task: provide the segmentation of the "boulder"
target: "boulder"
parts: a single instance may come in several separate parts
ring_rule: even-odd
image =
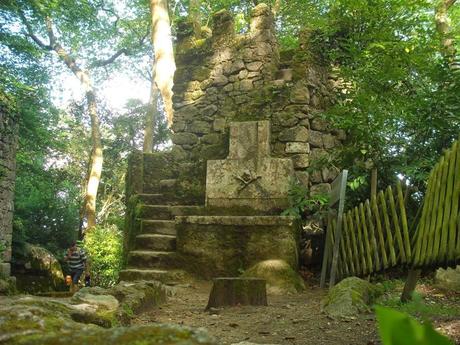
[[[441,268],[436,271],[435,282],[436,286],[442,289],[455,291],[456,292],[460,292],[460,265],[454,269],[450,268],[444,269]]]
[[[11,295],[15,293],[16,293],[16,278],[14,277],[9,277],[5,279],[0,279],[0,295]]]
[[[378,285],[374,285],[366,281],[356,277],[350,277],[343,280],[332,288],[329,292],[327,296],[322,302],[322,311],[332,317],[345,318],[353,317],[362,312],[366,312],[370,311],[370,307],[376,297],[377,297],[383,293],[383,287]]]
[[[113,321],[117,321],[124,325],[128,325],[133,316],[166,302],[166,289],[164,285],[159,282],[153,281],[139,281],[137,282],[122,282],[108,289],[104,289],[99,287],[87,287],[83,288],[76,293],[72,299],[72,303],[77,304],[81,303],[90,305],[96,308],[95,313]]]
[[[167,325],[154,324],[150,325],[129,327],[116,327],[108,329],[91,324],[86,324],[74,321],[72,317],[74,309],[61,301],[35,297],[22,297],[0,300],[0,343],[28,345],[43,344],[56,345],[60,344],[71,345],[89,344],[96,345],[164,344],[176,345],[213,345],[218,344],[202,330],[193,330],[189,328]]]
[[[245,277],[252,277],[265,279],[267,283],[267,292],[270,294],[278,294],[295,293],[303,291],[305,288],[303,280],[299,274],[293,270],[291,266],[286,261],[280,260],[265,260],[256,264],[244,272],[242,276]]]
[[[60,264],[53,254],[44,248],[36,245],[26,244],[25,247],[22,258],[19,258],[18,263],[15,268],[14,274],[17,279],[18,290],[32,293],[66,289],[65,280],[63,272]]]

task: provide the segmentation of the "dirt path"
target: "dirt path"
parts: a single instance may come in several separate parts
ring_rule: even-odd
[[[175,295],[169,298],[168,302],[159,309],[140,315],[133,323],[142,324],[153,322],[178,324],[190,326],[194,328],[203,327],[212,335],[218,339],[220,344],[231,344],[246,341],[261,344],[318,345],[362,345],[379,344],[375,328],[374,315],[362,315],[354,320],[346,321],[332,320],[320,312],[320,302],[326,292],[315,287],[308,288],[306,292],[301,294],[282,296],[268,295],[268,307],[253,307],[243,306],[214,310],[210,312],[204,311],[212,285],[207,282],[200,282],[187,286],[174,287]]]

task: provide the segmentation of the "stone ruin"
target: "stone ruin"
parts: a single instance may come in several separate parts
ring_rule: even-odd
[[[288,192],[290,184],[297,181],[315,192],[327,192],[338,171],[325,168],[305,171],[312,163],[328,156],[332,149],[340,145],[345,136],[342,131],[333,129],[321,115],[332,102],[335,79],[311,47],[312,31],[305,31],[300,38],[299,48],[281,52],[275,34],[274,18],[268,6],[261,4],[252,9],[248,33],[235,34],[233,17],[226,11],[217,12],[213,18],[212,35],[205,31],[207,37],[200,39],[194,38],[192,24],[185,22],[179,24],[176,58],[177,68],[174,83],[174,99],[173,146],[170,151],[149,154],[133,153],[130,158],[127,180],[127,206],[125,248],[127,268],[121,272],[121,279],[150,278],[164,280],[174,279],[184,270],[206,278],[221,275],[234,275],[263,259],[284,259],[296,270],[298,266],[299,224],[292,218],[279,216],[288,205]]]
[[[12,252],[11,245],[12,241],[13,219],[13,209],[14,191],[16,171],[16,157],[17,137],[18,123],[14,109],[10,106],[11,102],[4,94],[0,93],[0,278],[9,276],[11,272],[11,256]]]

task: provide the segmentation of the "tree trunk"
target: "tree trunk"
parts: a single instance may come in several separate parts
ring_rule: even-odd
[[[164,104],[167,117],[168,125],[171,126],[173,118],[172,92],[174,72],[176,68],[175,64],[173,48],[171,31],[167,0],[150,0],[152,27],[152,39],[155,55],[156,68],[155,69],[155,81],[161,94]]]
[[[447,60],[450,66],[454,62],[455,58],[456,52],[453,35],[451,31],[451,21],[448,14],[449,9],[453,6],[456,0],[439,0],[436,6],[435,11],[435,19],[436,29],[440,35],[441,41],[441,49],[442,53]]]
[[[90,172],[88,178],[85,199],[85,211],[87,219],[87,230],[89,230],[96,225],[96,201],[98,189],[102,171],[103,161],[103,152],[100,129],[99,119],[97,113],[97,105],[94,91],[91,90],[86,93],[89,114],[91,119],[91,126],[92,148],[90,164]]]
[[[279,13],[281,6],[281,0],[275,0],[272,10],[274,16],[277,17],[275,16]]]
[[[254,278],[215,278],[213,281],[213,285],[206,310],[207,309],[214,307],[240,305],[267,305],[266,282],[264,279]]]
[[[408,276],[400,299],[403,304],[412,300],[412,295],[415,289],[417,282],[420,277],[421,271],[420,269],[410,269],[408,273]]]
[[[190,21],[193,25],[194,34],[195,38],[200,38],[201,36],[201,22],[200,9],[201,1],[199,0],[190,0],[189,7],[189,11],[188,16]]]
[[[146,114],[144,132],[143,153],[153,153],[154,133],[155,124],[159,117],[160,113],[158,107],[158,101],[159,91],[157,86],[155,82],[155,78],[152,77],[151,83],[150,96],[148,110]],[[152,62],[152,68],[153,76],[155,75],[155,61]]]
[[[377,168],[373,167],[371,171],[371,199],[377,196],[377,176],[378,178],[377,172],[378,174]]]

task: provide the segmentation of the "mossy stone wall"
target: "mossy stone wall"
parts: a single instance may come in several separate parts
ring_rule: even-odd
[[[14,205],[14,191],[16,172],[16,154],[18,135],[18,122],[17,113],[10,98],[0,91],[0,276],[8,277],[10,275],[11,267],[10,263],[11,259],[12,226]]]

